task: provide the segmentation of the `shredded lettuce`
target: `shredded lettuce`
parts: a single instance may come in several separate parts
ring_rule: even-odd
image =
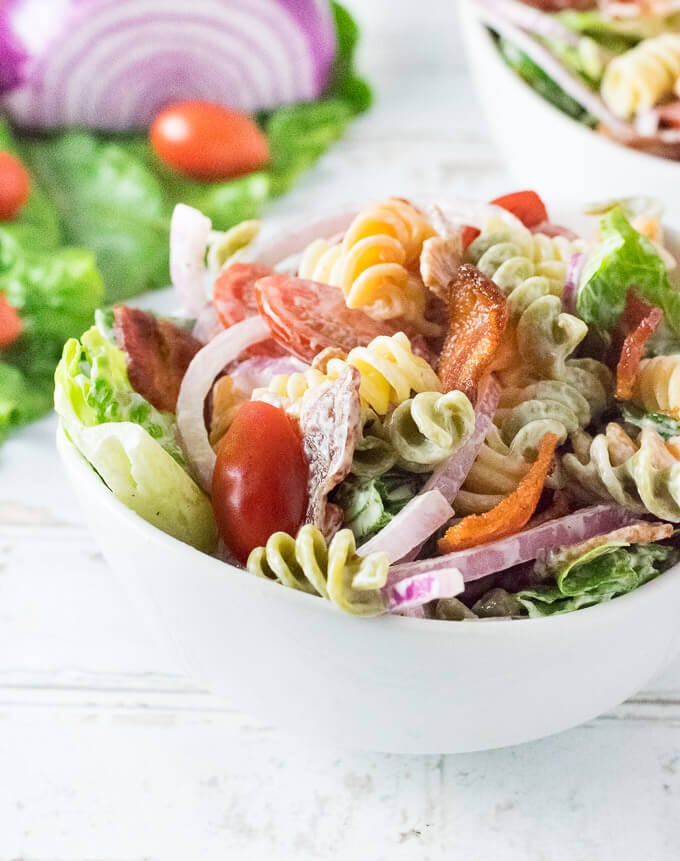
[[[578,558],[564,562],[559,562],[545,573],[554,580],[551,584],[521,591],[514,596],[531,617],[556,615],[604,602],[633,590],[654,578],[678,559],[678,552],[669,546],[654,544],[628,546],[619,542],[604,545],[593,549]]]
[[[345,480],[335,493],[334,501],[342,507],[344,514],[344,525],[352,530],[358,544],[363,543],[387,525],[393,518],[418,492],[419,480],[412,475],[406,475],[396,470],[366,482],[352,476]]]
[[[582,273],[577,300],[577,310],[585,322],[603,332],[611,331],[624,309],[628,289],[634,286],[642,298],[663,310],[666,324],[671,331],[680,334],[680,294],[670,283],[666,266],[651,241],[635,230],[625,216],[620,207],[615,207],[601,219],[601,241],[595,247],[587,260]]]
[[[680,23],[680,17],[676,14],[665,17],[660,15],[650,15],[611,17],[606,17],[598,10],[579,11],[575,10],[565,10],[556,16],[564,25],[575,31],[589,36],[614,53],[622,53],[635,45],[643,39],[652,37],[668,31],[677,30]]]

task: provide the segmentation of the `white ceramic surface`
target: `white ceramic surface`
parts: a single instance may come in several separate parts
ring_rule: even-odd
[[[480,103],[501,156],[520,186],[540,189],[545,196],[569,202],[580,202],[642,194],[656,196],[665,202],[668,213],[680,214],[680,201],[677,194],[668,192],[680,188],[680,163],[638,152],[610,141],[565,115],[537,94],[508,67],[500,56],[487,29],[479,21],[475,13],[475,0],[459,0],[465,51]]]
[[[680,650],[677,608],[680,604],[680,566],[634,592],[607,604],[552,619],[455,623],[395,617],[364,619],[347,616],[325,601],[247,575],[164,534],[118,503],[60,430],[57,447],[91,529],[111,567],[175,657],[184,661],[190,676],[253,715],[317,739],[371,750],[406,753],[443,753],[487,749],[535,739],[584,722],[628,698]]]

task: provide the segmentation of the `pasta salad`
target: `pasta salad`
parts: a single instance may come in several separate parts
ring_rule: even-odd
[[[680,160],[680,4],[675,0],[509,0],[475,0],[476,13],[494,35],[498,50],[509,67],[540,95],[570,117],[625,145],[653,154]]]
[[[66,343],[56,374],[55,405],[65,432],[116,498],[163,531],[252,575],[326,599],[347,613],[368,616],[390,613],[449,620],[551,616],[595,605],[632,591],[680,561],[674,526],[680,521],[680,293],[675,285],[676,261],[664,240],[659,208],[651,199],[622,199],[589,208],[592,227],[581,235],[552,221],[538,194],[524,190],[481,205],[421,205],[396,197],[261,241],[255,221],[218,233],[202,213],[180,204],[174,213],[171,235],[172,275],[181,314],[169,318],[120,304],[98,312],[92,329]]]

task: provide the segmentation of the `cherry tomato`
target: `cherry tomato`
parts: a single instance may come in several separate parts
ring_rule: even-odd
[[[9,304],[3,294],[0,294],[0,349],[7,347],[14,342],[22,330],[22,324],[15,308]]]
[[[266,138],[250,117],[217,104],[199,101],[187,101],[173,104],[161,112],[153,122],[150,133],[151,143],[158,157],[168,166],[194,179],[208,181],[217,181],[251,172],[263,166],[270,158]]]
[[[308,500],[308,467],[300,437],[293,423],[283,410],[263,402],[251,401],[242,406],[219,446],[212,482],[212,504],[220,533],[232,553],[240,562],[245,563],[251,550],[264,544],[275,531],[283,531],[295,536],[304,519]]]
[[[490,202],[512,213],[528,228],[535,227],[543,222],[548,221],[548,214],[545,205],[536,192],[528,190],[507,194]]]
[[[9,152],[0,151],[0,220],[13,220],[21,207],[26,203],[30,190],[30,177],[26,169],[20,160]]]
[[[461,230],[461,238],[463,250],[466,250],[471,243],[479,236],[481,232],[478,228],[468,225],[464,225]]]

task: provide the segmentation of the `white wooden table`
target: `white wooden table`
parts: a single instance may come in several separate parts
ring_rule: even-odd
[[[20,434],[0,450],[0,861],[101,861],[249,859],[465,859],[469,861],[670,861],[680,856],[680,662],[628,703],[588,725],[537,743],[495,752],[437,757],[371,755],[320,748],[240,714],[178,674],[158,650],[120,591],[88,534],[53,451],[54,420],[47,419]],[[378,105],[272,215],[288,210],[321,209],[347,200],[421,191],[487,197],[509,190],[512,184],[494,157],[465,77],[455,17],[450,1],[355,0],[351,4],[364,22],[363,66],[377,87]]]

